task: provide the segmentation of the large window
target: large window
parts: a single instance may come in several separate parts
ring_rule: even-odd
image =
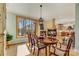
[[[36,33],[36,21],[28,18],[28,20],[26,17],[16,16],[16,37],[26,37],[30,32],[35,33]]]

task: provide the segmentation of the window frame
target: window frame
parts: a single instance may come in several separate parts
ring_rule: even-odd
[[[38,22],[34,19],[29,17],[29,18],[25,16],[18,16],[18,15],[16,15],[16,38],[24,38],[28,36],[26,35],[26,21],[28,19],[28,20],[34,21],[36,23]],[[17,24],[18,24],[18,18],[24,18],[24,33],[23,36],[21,36],[18,34],[18,27]],[[36,27],[35,27],[35,34],[36,34]],[[35,26],[37,26],[35,25]]]
[[[16,38],[21,37],[25,37],[25,33],[24,34],[23,32],[23,36],[20,36],[18,33],[18,29],[19,29],[17,25],[18,23],[18,19],[20,18],[24,18],[24,27],[23,25],[24,29],[24,32],[25,32],[25,21],[26,17],[20,16],[16,16]]]

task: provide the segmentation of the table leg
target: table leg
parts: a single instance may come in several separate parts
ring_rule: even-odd
[[[50,44],[49,46],[49,56],[50,54]]]
[[[47,48],[46,46],[45,51],[46,57],[47,55]]]

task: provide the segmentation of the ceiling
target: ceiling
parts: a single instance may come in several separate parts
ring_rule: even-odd
[[[54,19],[52,18],[61,19],[69,19],[67,20],[71,19],[75,19],[75,4],[73,3],[43,3],[42,6],[43,4],[42,11],[42,17],[45,19]],[[7,12],[15,13],[16,14],[26,16],[30,16],[35,18],[38,17],[39,19],[40,15],[40,3],[7,3],[7,7],[5,8],[7,8]]]

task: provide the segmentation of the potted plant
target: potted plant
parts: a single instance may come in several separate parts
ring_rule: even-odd
[[[6,35],[6,40],[8,44],[8,41],[11,41],[13,39],[13,35],[12,35],[8,33]]]

